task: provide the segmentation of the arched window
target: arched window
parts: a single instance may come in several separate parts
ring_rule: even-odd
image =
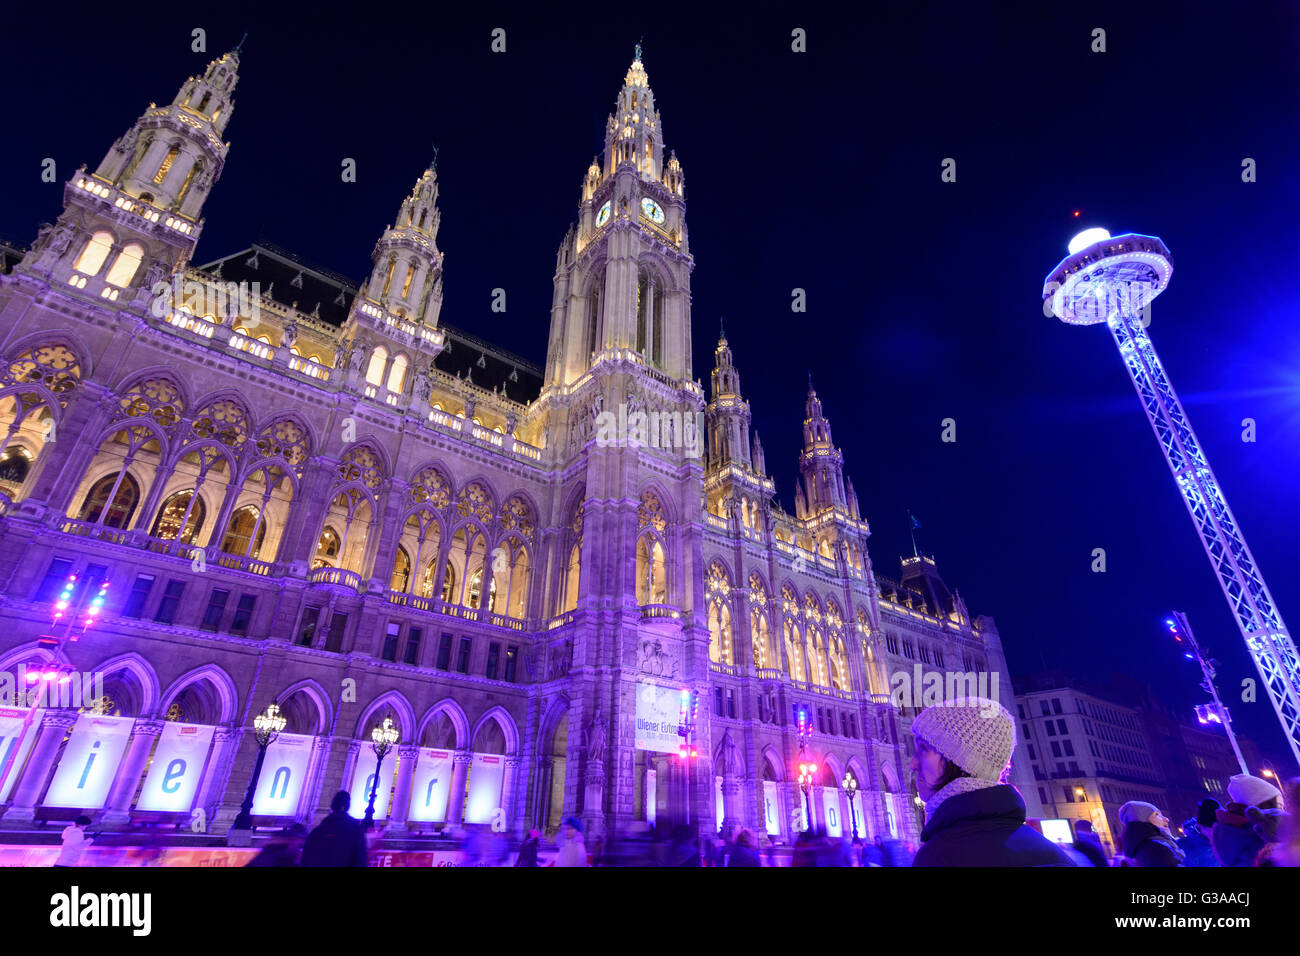
[[[109,528],[125,529],[129,524],[140,497],[139,486],[133,477],[123,472],[100,478],[90,490],[78,516],[79,520],[97,523]]]
[[[387,350],[382,346],[378,346],[371,357],[366,376],[366,381],[370,384],[378,386],[383,384],[384,378],[384,373],[388,357]]]
[[[332,528],[327,526],[323,530],[318,543],[318,548],[312,565],[313,569],[323,567],[331,567],[336,566],[339,553],[340,541],[338,533]]]
[[[766,614],[755,608],[751,613],[751,638],[753,645],[754,664],[756,668],[766,669],[773,668],[777,665],[773,658],[770,643],[770,633]]]
[[[730,609],[728,605],[730,587],[726,570],[720,563],[715,562],[709,568],[707,581],[708,619],[710,634],[709,654],[711,662],[731,665],[735,663]]]
[[[405,374],[408,362],[406,356],[402,355],[398,355],[393,360],[389,374],[387,387],[389,391],[401,393],[403,387]]]
[[[136,243],[131,243],[123,248],[106,276],[106,280],[109,284],[123,288],[128,286],[138,270],[143,257],[143,247]]]
[[[789,676],[796,681],[805,681],[804,654],[800,632],[798,626],[788,619],[784,625],[787,661],[789,661]]]
[[[249,505],[237,510],[231,517],[221,548],[223,552],[243,557],[247,556],[257,559],[265,537],[266,527],[257,507]],[[253,537],[256,528],[256,536],[250,556],[249,549],[250,541]]]
[[[187,544],[193,544],[198,530],[202,525],[205,515],[205,507],[202,498],[196,497],[193,489],[172,494],[164,503],[160,510],[150,533],[153,537],[166,540],[177,540]]]
[[[112,248],[113,237],[108,231],[99,231],[94,233],[75,263],[74,269],[88,276],[93,276],[98,273]]]
[[[457,581],[455,568],[449,560],[444,569],[444,581],[441,599],[444,603],[451,603],[451,596],[456,593],[456,583]]]
[[[405,549],[399,546],[397,552],[390,584],[390,590],[397,592],[406,592],[410,580],[411,560]]]
[[[667,604],[665,559],[663,549],[658,540],[647,534],[638,539],[637,550],[637,600],[639,605],[660,604]]]
[[[174,146],[170,148],[153,179],[154,184],[162,184],[166,178],[179,153],[179,147]]]
[[[10,448],[0,460],[0,486],[15,491],[23,484],[30,470],[31,462],[30,454],[25,448]]]
[[[560,609],[562,613],[575,610],[579,592],[581,556],[581,541],[573,545],[570,551],[566,577],[564,600]]]

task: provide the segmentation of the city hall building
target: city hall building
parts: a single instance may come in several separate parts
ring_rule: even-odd
[[[216,835],[228,833],[255,776],[254,825],[316,820],[339,788],[350,791],[359,816],[374,785],[377,817],[392,834],[431,834],[473,823],[552,832],[571,814],[595,832],[621,832],[636,821],[687,821],[704,833],[747,826],[785,843],[809,821],[834,833],[917,839],[921,819],[908,766],[914,702],[890,703],[891,674],[998,674],[1003,703],[1014,700],[994,622],[972,617],[927,556],[904,560],[899,581],[876,575],[868,553],[868,529],[820,400],[809,388],[792,514],[781,508],[726,339],[718,341],[706,389],[691,365],[691,258],[682,164],[665,147],[659,109],[637,50],[607,124],[604,153],[582,176],[580,214],[558,245],[545,368],[443,322],[437,169],[422,172],[373,249],[373,271],[360,284],[261,243],[195,268],[205,202],[225,163],[240,53],[234,50],[184,82],[172,103],[149,107],[93,170],[81,168],[65,186],[63,212],[0,277],[0,434],[0,828],[23,828],[89,811],[105,827],[153,822]],[[272,704],[286,723],[262,754],[253,721]],[[398,739],[378,767],[371,732],[388,719]],[[798,781],[800,763],[814,767],[806,793]]]

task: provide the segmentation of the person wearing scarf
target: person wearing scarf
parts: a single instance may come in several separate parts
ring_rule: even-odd
[[[923,845],[914,858],[912,866],[982,866],[1003,867],[1076,865],[1066,852],[1025,823],[1026,805],[1018,790],[1002,782],[1016,744],[1015,727],[1012,717],[997,701],[973,697],[928,707],[911,724],[917,748],[910,765],[916,776],[918,793],[925,802],[926,822],[921,834]]]
[[[1168,829],[1168,820],[1157,807],[1149,803],[1138,801],[1130,801],[1120,806],[1119,817],[1122,826],[1121,845],[1124,856],[1134,861],[1137,867],[1177,867],[1182,865],[1185,855]]]

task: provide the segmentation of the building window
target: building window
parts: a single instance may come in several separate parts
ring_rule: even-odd
[[[1055,727],[1052,721],[1047,721],[1045,725],[1047,732],[1048,736],[1055,737],[1056,733]]]
[[[893,635],[886,635],[886,644],[888,652],[894,655],[899,655],[899,648],[897,638]]]
[[[910,659],[915,659],[915,650],[912,640],[904,638],[903,643],[903,648],[904,656]]]
[[[95,276],[102,266],[112,248],[113,238],[108,231],[99,231],[93,235],[79,256],[74,265],[74,269],[89,276]]]
[[[1071,741],[1067,740],[1064,742],[1065,754],[1067,757],[1071,757],[1075,756],[1074,749]]]
[[[1059,698],[1052,698],[1051,702],[1053,713],[1059,715],[1063,713],[1061,704]]]
[[[516,671],[518,655],[518,646],[514,645],[508,645],[506,653],[506,658],[504,679],[509,682],[516,682]]]
[[[724,717],[723,702],[723,689],[719,686],[715,686],[714,691],[714,699],[715,715],[719,717]]]
[[[1023,720],[1027,719],[1026,711],[1023,703],[1018,703],[1017,705],[1019,717]]]
[[[404,663],[414,666],[418,664],[418,660],[420,645],[422,637],[422,629],[418,627],[409,627],[407,635],[407,640],[404,651]]]
[[[445,671],[450,670],[450,659],[452,640],[452,635],[445,633],[441,635],[436,664],[437,669]]]
[[[1053,756],[1059,758],[1062,756],[1061,748],[1059,741],[1053,740],[1050,744]]]
[[[848,722],[848,715],[845,711],[840,713],[842,735],[846,737],[851,736],[849,731]]]
[[[312,646],[314,642],[314,637],[319,621],[319,616],[322,609],[318,606],[308,606],[304,612],[297,642],[301,646]]]
[[[487,661],[485,671],[485,676],[490,679],[497,679],[500,660],[500,650],[501,646],[499,642],[490,642],[487,657]]]
[[[348,614],[335,611],[330,618],[329,630],[325,645],[325,650],[338,653],[342,648],[344,634],[348,619]]]
[[[397,622],[389,622],[387,626],[385,638],[382,646],[381,655],[381,659],[391,662],[396,662],[398,641],[400,636],[401,625]]]
[[[42,602],[53,602],[58,598],[71,573],[73,563],[72,559],[56,558],[49,565],[46,575],[36,593],[34,600]]]
[[[1044,787],[1038,787],[1038,790],[1040,798],[1040,802],[1044,805],[1048,804],[1047,796]]]
[[[251,617],[256,601],[256,596],[252,594],[244,594],[240,596],[230,628],[230,634],[243,636],[247,634],[251,621]]]
[[[462,674],[469,674],[470,660],[472,645],[472,640],[468,637],[462,637],[460,640],[457,661],[457,671]]]
[[[1066,722],[1063,718],[1056,721],[1057,729],[1060,735],[1064,736],[1068,735],[1068,730]]]
[[[1049,702],[1044,698],[1040,703],[1042,715],[1047,716],[1051,716],[1050,706]]]
[[[205,630],[216,632],[219,628],[229,596],[229,590],[214,588],[211,593],[209,603],[206,609],[200,627]]]
[[[128,287],[138,269],[143,257],[143,247],[137,243],[130,243],[122,249],[108,273],[105,281],[110,284],[122,288]]]
[[[1081,770],[1079,765],[1077,761],[1070,761],[1070,769],[1071,773],[1076,774],[1081,774]]]
[[[1074,803],[1074,796],[1070,787],[1062,787],[1062,791],[1064,796],[1065,802],[1070,803]]]
[[[1035,749],[1033,744],[1028,744],[1027,748],[1031,761],[1035,761],[1037,758]]]
[[[736,719],[736,707],[735,694],[734,690],[729,688],[726,692],[727,712],[727,716],[733,719]]]
[[[126,617],[138,618],[142,616],[145,604],[151,592],[155,579],[153,575],[141,574],[136,577],[134,582],[122,609],[121,614]]]
[[[168,581],[164,594],[155,617],[156,622],[167,624],[172,624],[182,595],[185,589],[185,581],[173,580]]]
[[[170,148],[153,179],[155,185],[163,183],[166,177],[179,153],[179,148],[175,146]]]

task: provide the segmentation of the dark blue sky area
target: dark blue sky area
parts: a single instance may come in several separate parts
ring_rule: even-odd
[[[542,362],[556,247],[576,212],[580,184],[639,37],[669,146],[684,164],[692,251],[695,376],[706,380],[722,315],[784,505],[791,508],[807,371],[811,370],[872,529],[875,566],[891,577],[908,545],[905,509],[924,522],[919,541],[974,611],[996,617],[1014,672],[1053,666],[1098,679],[1117,669],[1154,683],[1170,704],[1199,702],[1198,675],[1164,640],[1160,618],[1180,607],[1221,661],[1225,692],[1256,674],[1108,333],[1043,317],[1040,286],[1074,232],[1085,224],[1161,235],[1176,257],[1171,289],[1156,302],[1151,333],[1285,616],[1300,622],[1293,492],[1300,467],[1300,336],[1295,311],[1300,16],[1291,4],[1004,4],[999,12],[911,2],[810,14],[806,5],[739,7],[715,20],[696,5],[521,9],[482,4],[270,12],[264,4],[152,5],[150,26],[100,8],[5,12],[5,148],[0,151],[0,235],[25,244],[60,210],[61,183],[83,162],[93,166],[150,101],[170,101],[182,81],[248,31],[225,172],[209,201],[197,262],[236,250],[260,235],[332,269],[363,277],[374,242],[438,143],[447,321]],[[1262,687],[1258,703],[1233,706],[1240,727],[1280,758],[1285,749]],[[39,183],[42,158],[57,159],[60,186]],[[807,289],[808,314],[790,314],[793,287]],[[208,54],[190,52],[192,28],[208,30]],[[792,28],[807,29],[808,53],[789,52]],[[507,29],[507,54],[489,52],[490,31]],[[342,158],[357,159],[359,182],[340,182]],[[940,420],[955,418],[958,442],[940,443]],[[507,289],[508,313],[489,311],[494,287]],[[1107,53],[1090,52],[1092,28],[1107,30]],[[1107,573],[1088,570],[1095,547],[1107,549]],[[957,183],[939,181],[943,158],[957,160]],[[1257,160],[1258,182],[1241,182],[1244,157]],[[1258,442],[1240,441],[1245,417],[1256,419]]]

